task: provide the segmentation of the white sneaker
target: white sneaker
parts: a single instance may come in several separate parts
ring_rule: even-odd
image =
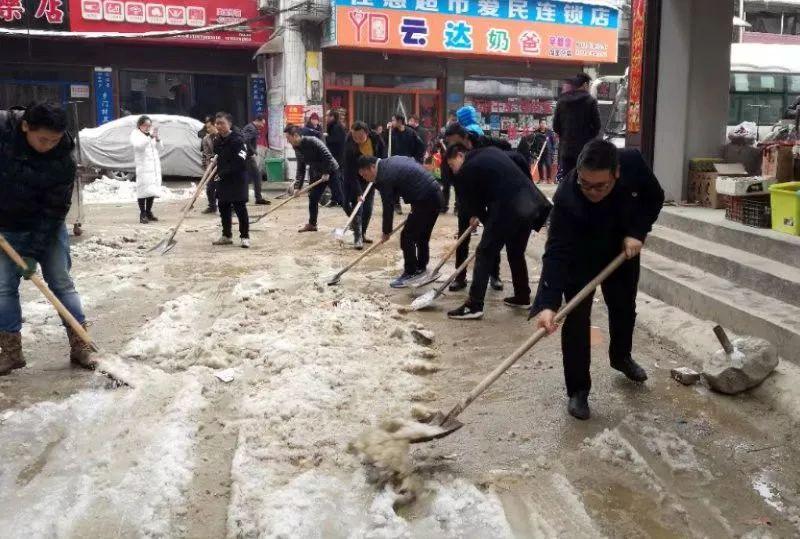
[[[230,245],[233,243],[231,238],[225,236],[221,236],[220,238],[212,242],[212,245],[219,246],[226,245]]]
[[[248,238],[242,238],[241,241],[241,247],[246,249],[249,248],[250,248],[250,239]]]

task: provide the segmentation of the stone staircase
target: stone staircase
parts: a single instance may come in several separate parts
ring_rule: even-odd
[[[784,359],[800,366],[800,238],[763,229],[758,229],[726,221],[722,211],[698,208],[665,207],[647,242],[647,247],[642,256],[641,291],[701,318],[711,320],[739,334],[755,335],[773,342]]]

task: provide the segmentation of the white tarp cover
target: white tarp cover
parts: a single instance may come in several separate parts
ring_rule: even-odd
[[[182,116],[155,114],[149,116],[157,127],[164,146],[160,153],[163,175],[170,176],[200,177],[202,173],[200,142],[197,133],[204,127],[201,122],[192,118]],[[108,123],[96,128],[87,128],[80,131],[81,163],[105,169],[131,171],[135,170],[133,149],[130,143],[129,137],[140,115],[131,115]]]
[[[800,74],[800,45],[780,44],[736,43],[731,46],[731,72],[773,73]]]

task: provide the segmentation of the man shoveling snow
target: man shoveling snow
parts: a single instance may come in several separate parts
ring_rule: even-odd
[[[50,289],[79,323],[86,324],[81,302],[70,275],[71,264],[67,231],[64,221],[70,207],[76,169],[72,154],[74,143],[66,132],[67,120],[65,112],[57,106],[46,104],[34,104],[23,113],[0,111],[0,233],[23,258],[28,268],[24,271],[6,255],[0,255],[0,376],[27,365],[23,358],[20,332],[22,321],[19,293],[20,278],[30,279],[40,263],[44,278]],[[65,325],[70,345],[71,362],[86,368],[95,368],[90,348],[73,329]]]

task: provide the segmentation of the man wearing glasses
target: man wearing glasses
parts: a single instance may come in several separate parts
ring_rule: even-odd
[[[611,366],[635,382],[647,381],[647,374],[633,359],[631,355],[640,264],[639,255],[646,237],[658,216],[664,201],[664,193],[658,181],[637,150],[617,150],[612,143],[596,139],[586,144],[579,156],[576,169],[569,173],[555,195],[539,288],[530,314],[537,316],[536,326],[552,333],[557,329],[554,318],[564,299],[568,301],[574,296],[623,250],[629,259],[601,285],[608,311],[610,340],[609,353]],[[592,294],[566,318],[562,332],[562,352],[570,414],[579,419],[589,419],[588,395],[591,388],[590,367],[590,321],[593,298]]]

